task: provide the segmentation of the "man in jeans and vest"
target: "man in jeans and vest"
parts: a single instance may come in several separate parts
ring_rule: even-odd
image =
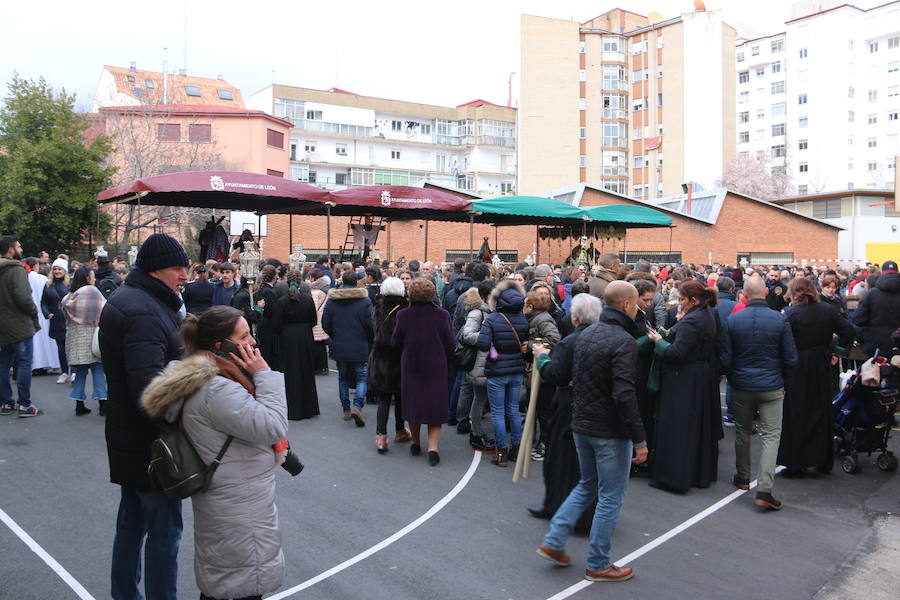
[[[634,286],[624,281],[608,282],[604,292],[605,306],[599,321],[582,332],[575,347],[572,386],[572,428],[581,472],[581,479],[551,520],[550,528],[537,552],[542,557],[561,566],[569,566],[572,560],[564,551],[564,547],[583,511],[597,499],[589,540],[589,548],[585,578],[590,581],[622,581],[633,577],[632,567],[613,565],[611,558],[611,541],[618,519],[632,463],[641,464],[647,459],[648,451],[636,397],[635,377],[637,362],[636,326],[634,320],[637,313],[638,292]]]
[[[188,257],[180,243],[168,234],[156,233],[148,237],[141,247],[133,268],[123,285],[109,299],[101,313],[99,339],[109,396],[105,429],[111,482],[122,486],[112,557],[111,580],[111,597],[116,600],[138,600],[142,598],[139,589],[143,561],[146,599],[176,599],[177,585],[177,558],[182,530],[181,501],[167,497],[148,474],[151,445],[157,434],[156,425],[141,408],[140,399],[145,387],[172,360],[180,358],[182,351],[179,332],[181,321],[179,313],[182,303],[178,291],[187,278]]]
[[[770,510],[780,510],[783,504],[773,496],[774,474],[780,441],[785,380],[787,375],[798,363],[798,355],[789,323],[782,313],[771,310],[766,300],[768,289],[766,283],[758,276],[754,276],[744,282],[743,292],[747,300],[746,309],[732,315],[726,322],[721,358],[731,386],[735,426],[736,473],[733,478],[733,484],[740,489],[749,489],[751,470],[750,444],[754,416],[759,412],[762,441],[756,504]]]

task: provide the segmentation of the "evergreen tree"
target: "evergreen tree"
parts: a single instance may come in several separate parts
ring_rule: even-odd
[[[91,234],[96,244],[109,232],[108,215],[98,210],[97,193],[108,186],[115,168],[103,167],[105,157],[113,150],[107,135],[87,136],[90,124],[85,116],[74,111],[74,97],[63,90],[57,93],[41,78],[36,82],[14,75],[8,86],[9,92],[0,109],[0,234],[13,234],[18,237],[27,256],[45,250],[53,255],[59,252],[77,252]]]

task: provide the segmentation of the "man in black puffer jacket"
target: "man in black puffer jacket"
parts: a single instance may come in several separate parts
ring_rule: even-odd
[[[852,316],[853,325],[861,329],[861,340],[867,353],[871,356],[876,352],[889,358],[895,354],[890,336],[900,325],[900,276],[896,261],[885,261],[882,266],[882,270],[875,287],[864,296],[857,309]]]
[[[612,281],[604,289],[605,307],[599,321],[582,332],[576,345],[572,385],[573,401],[572,429],[582,471],[582,478],[553,517],[550,528],[537,552],[542,557],[563,566],[570,564],[572,559],[564,552],[565,544],[584,509],[597,499],[597,506],[590,534],[585,578],[591,581],[621,581],[633,577],[632,567],[613,565],[611,557],[611,543],[628,480],[631,463],[639,464],[645,462],[648,451],[636,397],[635,382],[637,347],[634,334],[638,295],[636,288],[625,281]]]
[[[140,399],[145,387],[170,361],[181,357],[182,349],[179,333],[181,300],[177,292],[187,277],[188,256],[180,243],[167,234],[158,233],[150,235],[140,249],[135,264],[125,283],[106,303],[100,317],[99,343],[108,384],[108,401],[105,427],[111,482],[121,485],[121,497],[112,556],[112,598],[138,598],[142,547],[146,558],[145,583],[146,597],[175,599],[177,590],[177,557],[182,529],[181,501],[171,499],[162,492],[148,474],[151,444],[157,433],[156,425],[141,408]]]

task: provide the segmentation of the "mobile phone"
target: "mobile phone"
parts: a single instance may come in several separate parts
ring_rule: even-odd
[[[645,326],[648,331],[654,331],[654,329],[650,323],[649,322],[645,322]]]
[[[225,340],[221,340],[219,349],[223,354],[227,355],[232,352],[235,356],[240,356],[240,353],[236,344],[226,339]]]

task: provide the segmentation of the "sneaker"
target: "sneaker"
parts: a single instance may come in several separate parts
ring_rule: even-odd
[[[623,581],[632,578],[634,574],[633,569],[628,566],[619,567],[612,565],[606,569],[600,571],[596,571],[588,569],[585,573],[585,579],[594,582],[606,582]]]
[[[545,456],[546,447],[543,442],[539,442],[534,448],[531,453],[531,457],[533,461],[539,462],[543,461]]]
[[[757,492],[754,502],[757,506],[763,507],[769,510],[780,510],[783,508],[783,504],[778,500],[769,492]]]
[[[64,384],[68,382],[69,375],[67,373],[64,373],[60,374],[56,381],[56,384]]]
[[[40,409],[32,405],[32,406],[25,407],[19,406],[18,411],[18,417],[21,418],[39,416],[44,414],[43,410]]]
[[[543,558],[563,567],[570,566],[571,562],[571,558],[562,550],[554,550],[542,544],[536,551],[537,554]]]
[[[728,416],[726,415],[723,419],[723,425],[726,427],[735,427],[735,422],[733,418],[734,417]]]
[[[74,372],[69,375],[69,383],[72,384],[74,383],[76,376],[76,375]]]
[[[732,484],[739,489],[744,490],[749,490],[749,486],[750,482],[749,479],[741,479],[738,475],[734,475],[732,480]]]
[[[8,416],[12,414],[16,411],[16,404],[2,404],[0,407],[0,416]]]
[[[477,436],[470,434],[470,438],[469,441],[470,445],[474,450],[486,453],[491,453],[495,452],[495,447],[492,441],[488,440],[485,440],[483,436]]]

